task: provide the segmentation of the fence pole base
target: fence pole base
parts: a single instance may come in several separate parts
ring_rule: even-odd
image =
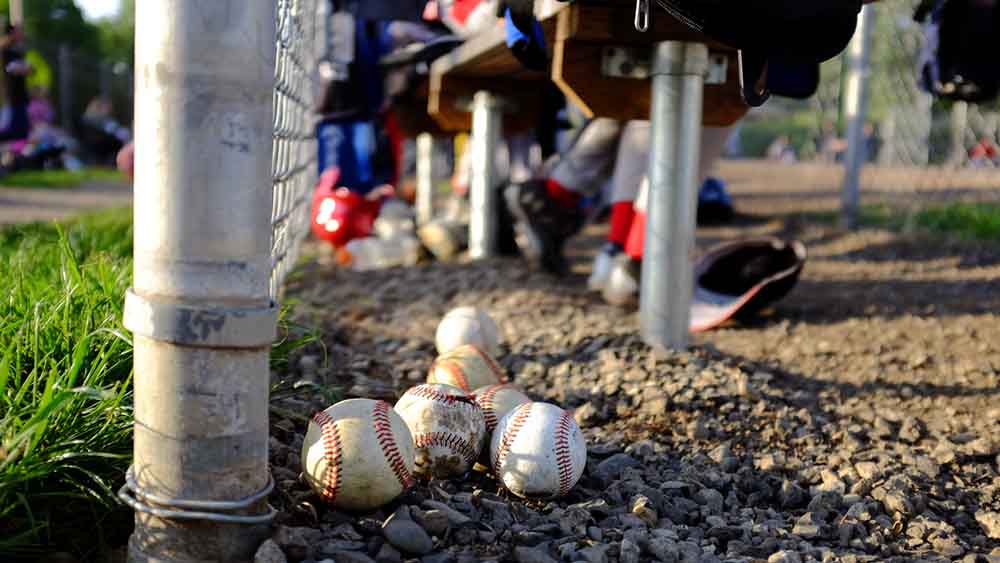
[[[644,254],[640,291],[640,319],[643,338],[652,347],[660,349],[683,349],[689,342],[690,309],[693,293],[693,261],[697,190],[696,182],[699,160],[704,76],[708,67],[708,51],[706,45],[669,41],[654,46],[652,77],[651,130],[648,203]]]

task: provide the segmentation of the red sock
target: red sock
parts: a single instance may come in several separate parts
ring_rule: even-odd
[[[632,222],[625,248],[626,253],[634,259],[641,260],[643,256],[646,220],[646,216],[645,212],[637,211]]]
[[[570,191],[552,178],[546,180],[546,189],[549,196],[561,207],[568,209],[576,209],[580,198],[580,194]]]
[[[635,215],[635,210],[631,201],[622,201],[612,205],[610,219],[610,230],[606,240],[624,247],[629,237],[630,228],[633,222]]]

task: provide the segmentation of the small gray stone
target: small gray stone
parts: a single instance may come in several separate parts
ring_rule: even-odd
[[[715,448],[709,453],[709,457],[718,464],[721,470],[726,473],[732,473],[738,466],[738,460],[732,453],[730,448],[726,443]]]
[[[433,548],[433,541],[424,529],[412,521],[399,518],[390,518],[382,528],[382,532],[387,541],[402,552],[419,555],[428,554]]]
[[[794,482],[787,479],[783,481],[779,496],[780,503],[783,509],[797,508],[803,505],[806,499],[806,494],[804,490]]]
[[[426,555],[420,559],[421,563],[452,563],[454,559],[453,555],[447,552],[443,552],[439,553]]]
[[[254,558],[254,563],[288,563],[285,555],[277,544],[273,540],[269,539],[263,542],[256,552]]]
[[[340,551],[329,555],[331,555],[336,563],[376,563],[373,559],[364,553],[355,551]]]
[[[939,554],[953,559],[958,557],[965,553],[965,548],[960,545],[956,537],[950,534],[945,535],[938,535],[931,538],[931,544]]]
[[[625,469],[639,465],[639,461],[628,455],[623,453],[619,453],[611,456],[598,464],[594,471],[594,476],[606,484],[617,479]]]
[[[634,542],[628,538],[624,538],[620,544],[619,557],[619,563],[639,563],[640,559],[641,551],[640,547]]]
[[[812,512],[807,512],[797,520],[792,530],[792,533],[806,539],[814,538],[820,535],[820,529],[821,523],[816,521],[815,516]]]
[[[589,563],[607,563],[608,561],[607,552],[611,546],[604,544],[597,544],[586,548],[577,552],[577,556],[579,560]]]
[[[976,520],[989,538],[996,539],[1000,539],[1000,513],[988,511],[978,510],[975,515]]]
[[[456,510],[450,506],[442,502],[430,500],[427,500],[420,504],[423,508],[430,509],[435,509],[444,512],[451,524],[456,525],[460,525],[470,521],[469,517]]]
[[[724,506],[724,498],[721,493],[714,489],[706,488],[699,491],[695,496],[695,500],[708,508],[711,514],[717,515],[722,513]]]
[[[676,563],[679,558],[679,551],[676,542],[667,538],[659,536],[653,536],[648,543],[648,551],[659,561],[663,563]]]
[[[630,504],[630,511],[638,517],[647,525],[651,527],[657,526],[658,518],[657,511],[653,508],[652,503],[649,498],[643,495],[637,495]]]
[[[678,563],[699,563],[703,553],[703,551],[698,544],[692,541],[682,541],[677,544],[679,554]]]
[[[533,547],[547,540],[549,535],[535,531],[522,531],[514,534],[513,539],[514,543],[518,545]]]
[[[860,477],[863,479],[872,480],[877,480],[881,475],[881,470],[877,464],[873,462],[860,462],[855,464],[855,469]]]
[[[321,556],[327,556],[339,551],[360,551],[365,549],[366,543],[358,541],[344,540],[326,540],[319,543],[315,551]]]
[[[387,542],[381,547],[375,558],[376,563],[401,563],[402,557],[400,552]]]
[[[556,560],[540,549],[538,549],[531,547],[519,546],[514,548],[514,559],[519,563],[557,563]]]
[[[909,499],[900,492],[892,492],[886,494],[882,501],[884,507],[886,512],[891,515],[897,513],[904,515],[912,515],[914,512],[913,506]]]
[[[413,517],[415,522],[424,528],[427,532],[433,536],[441,536],[446,532],[449,527],[450,521],[447,514],[443,511],[438,509],[423,511],[413,511]]]
[[[567,542],[560,544],[557,549],[560,561],[573,561],[577,559],[577,551],[574,541],[571,540]]]
[[[802,563],[802,560],[800,556],[797,552],[785,550],[781,550],[771,555],[767,560],[768,563]]]

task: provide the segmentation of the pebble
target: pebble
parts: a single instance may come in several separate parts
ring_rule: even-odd
[[[620,544],[619,555],[619,563],[639,563],[640,560],[641,550],[638,544],[628,538],[624,538]]]
[[[287,563],[287,558],[279,546],[273,540],[269,539],[261,544],[254,556],[254,563]]]
[[[543,551],[532,547],[519,546],[514,548],[514,559],[519,563],[559,563]]]
[[[798,553],[793,551],[781,550],[771,555],[767,560],[768,563],[802,563],[802,559]]]
[[[413,520],[433,536],[441,536],[448,530],[450,523],[448,516],[445,512],[439,509],[434,509],[425,511],[412,511]]]
[[[419,555],[428,554],[433,548],[433,541],[426,531],[413,521],[400,518],[390,518],[382,528],[383,535],[387,541],[402,552]]]
[[[332,560],[338,563],[376,563],[373,559],[364,553],[353,551],[338,551],[338,552],[331,554]]]
[[[617,453],[599,463],[593,472],[594,476],[607,485],[612,481],[617,479],[626,468],[630,468],[639,465],[639,461],[627,454],[621,453]]]
[[[384,543],[376,555],[375,559],[376,563],[401,563],[402,557],[401,553],[390,544],[388,543]]]
[[[1000,539],[1000,513],[982,510],[978,510],[975,515],[976,520],[989,538],[996,539]]]

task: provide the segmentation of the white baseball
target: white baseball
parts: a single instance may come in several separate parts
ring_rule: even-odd
[[[475,345],[490,355],[496,357],[499,353],[499,329],[494,321],[485,310],[471,306],[462,306],[449,311],[442,319],[437,328],[435,339],[438,353],[443,354],[465,344]]]
[[[409,427],[416,453],[415,473],[426,478],[447,478],[461,475],[467,472],[478,457],[485,444],[486,435],[484,414],[475,401],[460,389],[449,385],[435,384],[424,384],[412,388],[405,393],[395,405],[395,410]]]
[[[495,384],[476,389],[472,395],[474,399],[484,412],[487,433],[492,433],[499,421],[508,413],[521,404],[530,403],[531,399],[512,384]]]
[[[492,467],[497,478],[510,491],[519,497],[531,499],[544,499],[562,496],[568,493],[579,480],[583,473],[587,457],[586,443],[579,426],[568,412],[556,406],[546,403],[534,402],[521,405],[510,412],[500,421],[493,435],[490,450]]]
[[[492,357],[477,347],[470,345],[463,345],[440,356],[433,363],[429,371],[427,383],[431,383],[451,385],[459,388],[467,393],[484,386],[508,382],[507,376]]]
[[[339,508],[358,511],[368,511],[386,504],[396,498],[412,484],[415,464],[415,453],[411,434],[405,422],[386,402],[367,399],[350,399],[338,403],[316,414],[310,422],[304,441],[301,458],[305,480],[326,501]]]

